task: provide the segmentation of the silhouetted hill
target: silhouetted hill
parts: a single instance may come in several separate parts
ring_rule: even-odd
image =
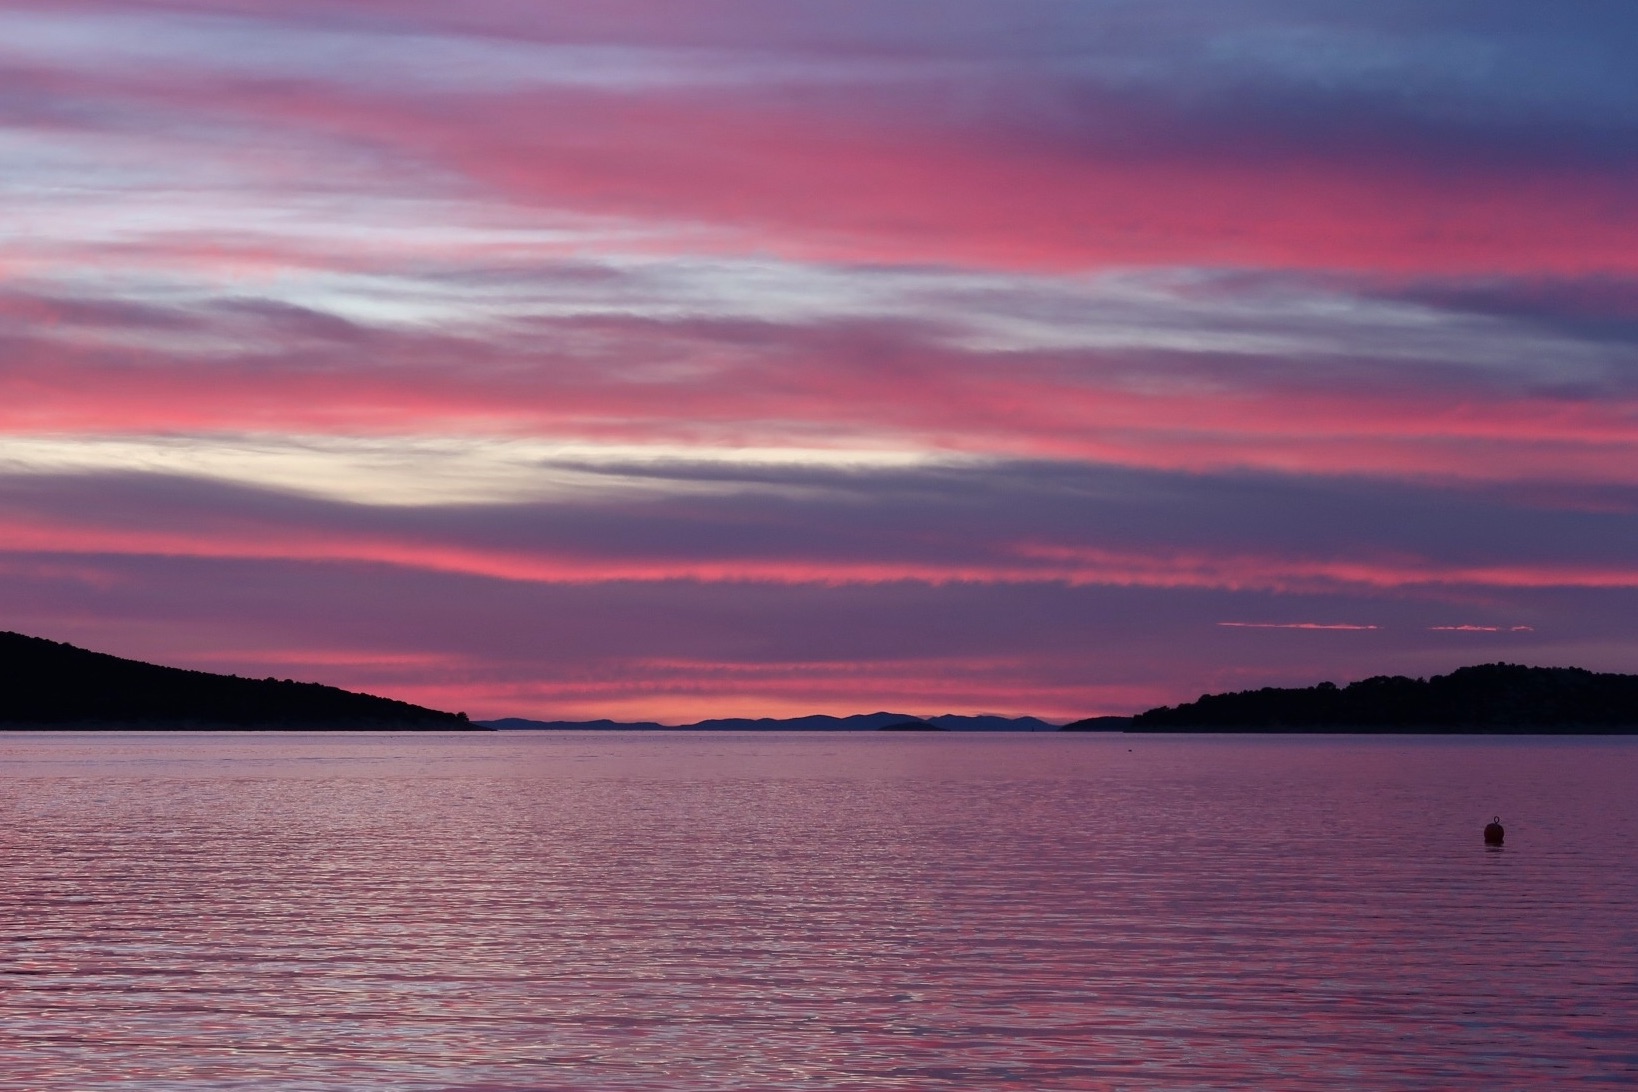
[[[0,632],[0,726],[144,728],[485,730],[461,714],[443,712],[406,703],[312,683],[247,678],[152,665],[11,632]]]
[[[1463,668],[1427,679],[1392,676],[1372,677],[1340,688],[1329,682],[1301,689],[1272,688],[1204,696],[1192,703],[1149,710],[1133,718],[1133,731],[1180,731],[1191,730],[1277,732],[1328,731],[1390,731],[1460,733],[1638,732],[1638,676],[1592,672],[1577,668],[1542,668],[1498,663]]]
[[[924,718],[929,722],[943,729],[957,732],[972,731],[995,732],[1048,732],[1057,730],[1057,725],[1029,716],[1011,718],[992,715],[961,715],[947,714]]]
[[[1061,731],[1069,732],[1124,731],[1131,729],[1133,718],[1128,716],[1096,716],[1072,722],[1062,726]]]
[[[477,722],[484,726],[497,730],[542,730],[565,731],[597,730],[608,731],[663,731],[676,729],[656,722],[617,722],[606,719],[580,722],[570,721],[540,721],[523,718],[510,717]]]

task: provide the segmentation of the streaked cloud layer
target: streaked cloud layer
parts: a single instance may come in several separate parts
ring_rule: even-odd
[[[1493,658],[1638,671],[1638,317],[1638,18],[1604,5],[1552,12],[1537,3],[1000,0],[464,2],[77,1],[0,4],[0,604],[4,626],[178,664],[318,679],[491,715],[697,717],[875,709],[1082,716],[1186,699],[1207,688],[1435,670]]]

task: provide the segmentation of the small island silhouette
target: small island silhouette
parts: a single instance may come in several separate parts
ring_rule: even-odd
[[[449,731],[490,730],[470,722],[464,713],[451,713],[314,683],[247,678],[160,666],[117,657],[14,632],[0,632],[0,727],[57,729],[418,730]]]
[[[1496,663],[1460,668],[1446,675],[1425,678],[1377,676],[1339,687],[1329,681],[1305,688],[1268,688],[1203,696],[1194,702],[1148,710],[1132,718],[1128,731],[1297,732],[1370,732],[1472,734],[1638,734],[1638,675],[1598,673],[1578,668],[1548,668]],[[1089,730],[1091,721],[1066,725],[1065,730]]]
[[[944,732],[950,730],[939,725],[920,718],[911,718],[892,723],[883,725],[877,730],[891,732]]]

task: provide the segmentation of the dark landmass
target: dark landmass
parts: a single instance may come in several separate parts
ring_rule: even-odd
[[[540,721],[513,717],[476,722],[488,728],[505,731],[522,730],[554,730],[569,731],[584,730],[635,731],[676,730],[672,727],[652,722],[617,722],[606,719],[582,722],[566,721]]]
[[[950,730],[924,720],[916,719],[912,719],[884,725],[878,731],[895,732],[944,732]]]
[[[280,730],[382,730],[485,731],[461,713],[450,713],[318,684],[272,679],[254,679],[160,666],[85,650],[74,646],[10,632],[0,632],[0,727],[53,729]]]
[[[1033,717],[1011,718],[981,715],[968,716],[954,715],[942,715],[926,718],[929,722],[949,731],[1022,732],[1047,732],[1056,731],[1058,726]]]
[[[1060,731],[1073,732],[1084,732],[1107,731],[1121,732],[1130,730],[1134,718],[1127,716],[1096,716],[1072,722],[1061,727]]]
[[[1544,668],[1498,663],[1463,668],[1427,679],[1392,676],[1372,677],[1340,688],[1329,682],[1301,689],[1272,688],[1204,696],[1192,703],[1149,710],[1132,719],[1132,731],[1303,732],[1390,732],[1444,734],[1638,734],[1638,675],[1596,673],[1577,668]]]
[[[821,715],[785,719],[763,718],[758,719],[742,718],[711,719],[689,724],[667,726],[652,722],[574,721],[543,721],[514,718],[481,721],[484,726],[504,730],[556,730],[575,731],[598,730],[634,731],[674,730],[723,731],[873,731],[904,722],[927,723],[940,730],[963,732],[979,731],[1034,732],[1057,731],[1057,726],[1033,717],[1020,717],[942,715],[922,718],[902,713],[878,712],[844,717]]]

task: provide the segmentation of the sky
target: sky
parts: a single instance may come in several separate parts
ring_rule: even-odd
[[[330,683],[487,717],[659,719],[892,711],[1076,717],[1127,713],[1217,690],[1435,672],[1494,660],[1638,672],[1638,66],[1638,10],[1602,0],[548,0],[0,0],[0,627],[175,666]]]

